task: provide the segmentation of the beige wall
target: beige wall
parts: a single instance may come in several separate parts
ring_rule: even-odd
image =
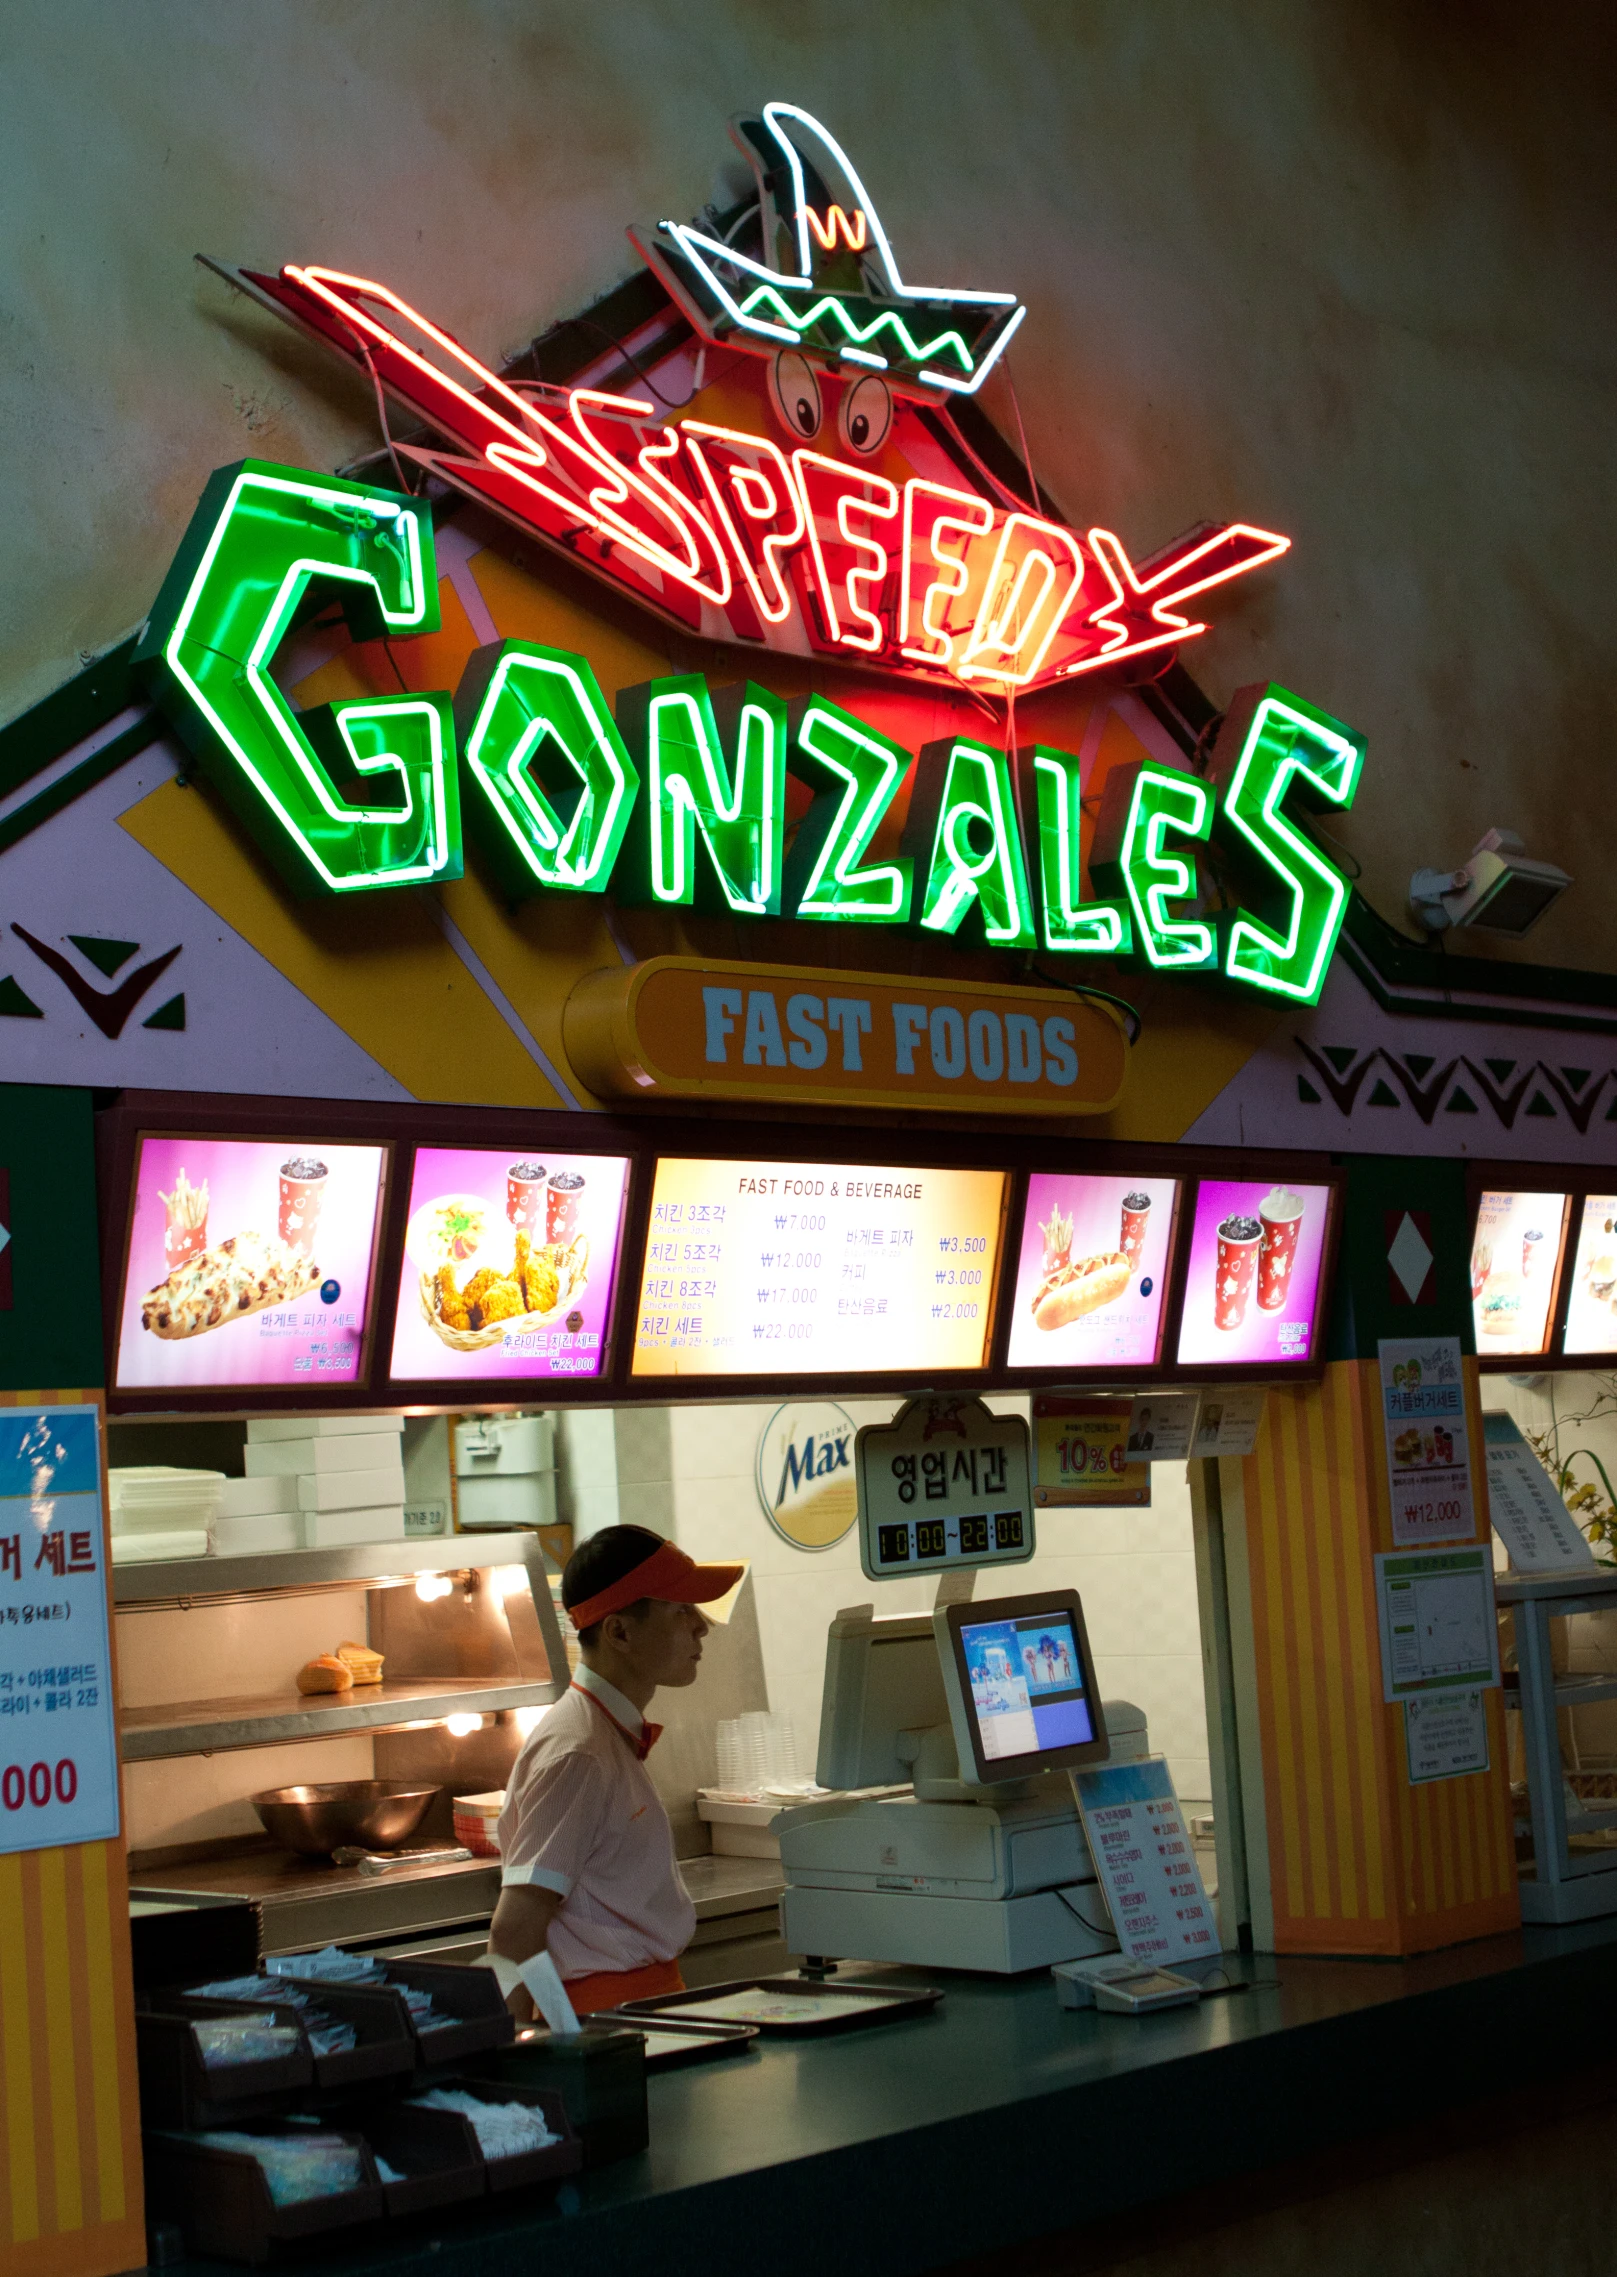
[[[56,0],[0,21],[0,397],[9,541],[0,560],[0,718],[17,711],[142,617],[208,471],[244,453],[329,466],[373,439],[364,392],[192,265],[197,249],[259,266],[312,257],[381,273],[486,355],[515,347],[628,272],[627,220],[690,213],[719,188],[726,113],[785,95],[824,115],[863,170],[910,274],[1020,288],[1031,305],[1014,366],[1036,466],[1074,519],[1114,523],[1138,556],[1201,517],[1247,517],[1295,536],[1291,558],[1214,605],[1216,631],[1190,657],[1212,695],[1275,676],[1368,731],[1371,757],[1357,813],[1344,828],[1378,908],[1396,918],[1414,864],[1457,860],[1495,822],[1583,877],[1521,954],[1607,968],[1617,964],[1617,906],[1594,870],[1607,823],[1616,634],[1607,602],[1613,422],[1610,10],[1584,4],[1296,7],[1287,0],[1067,0],[746,7],[733,0],[623,0],[592,10],[532,0],[293,0],[262,10],[198,0]]]

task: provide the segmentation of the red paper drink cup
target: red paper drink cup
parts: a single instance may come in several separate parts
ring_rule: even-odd
[[[283,1243],[305,1254],[313,1253],[328,1170],[327,1164],[317,1159],[294,1156],[282,1164],[279,1176],[279,1235]]]
[[[1532,1277],[1542,1253],[1541,1245],[1544,1237],[1540,1229],[1530,1228],[1525,1230],[1522,1239],[1522,1273],[1524,1278]]]
[[[547,1186],[547,1241],[554,1245],[570,1240],[577,1229],[581,1193],[586,1183],[584,1175],[576,1171],[562,1171],[552,1175]]]
[[[1134,1190],[1123,1197],[1121,1207],[1120,1249],[1128,1258],[1131,1275],[1139,1271],[1152,1202],[1151,1194]]]
[[[547,1169],[545,1165],[531,1160],[521,1160],[509,1165],[507,1175],[507,1218],[512,1225],[533,1235],[538,1228]]]
[[[1262,1232],[1258,1277],[1258,1301],[1261,1309],[1277,1311],[1286,1304],[1304,1209],[1302,1198],[1284,1187],[1274,1188],[1259,1207]]]
[[[1254,1282],[1263,1228],[1257,1217],[1234,1215],[1219,1223],[1217,1237],[1217,1264],[1214,1293],[1215,1327],[1231,1332],[1243,1323]]]

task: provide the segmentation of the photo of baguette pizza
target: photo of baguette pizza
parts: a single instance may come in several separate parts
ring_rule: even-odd
[[[1082,1257],[1062,1264],[1047,1275],[1033,1294],[1032,1309],[1036,1327],[1051,1332],[1118,1299],[1128,1287],[1132,1269],[1128,1256],[1120,1251]]]
[[[320,1268],[312,1257],[275,1238],[246,1229],[182,1263],[144,1297],[141,1310],[142,1327],[163,1340],[182,1340],[273,1306],[294,1302],[320,1283]]]

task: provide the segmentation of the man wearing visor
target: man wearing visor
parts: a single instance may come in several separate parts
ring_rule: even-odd
[[[576,2016],[684,1988],[677,1962],[694,1929],[695,1914],[676,1869],[671,1826],[644,1764],[662,1728],[644,1719],[656,1689],[694,1683],[709,1625],[699,1608],[729,1594],[744,1573],[741,1564],[698,1564],[676,1545],[641,1527],[621,1524],[594,1535],[577,1548],[564,1569],[561,1598],[579,1638],[581,1661],[569,1689],[531,1732],[513,1768],[498,1826],[503,1888],[491,1924],[488,1959],[514,2012],[526,2020],[544,1998],[552,1963]]]

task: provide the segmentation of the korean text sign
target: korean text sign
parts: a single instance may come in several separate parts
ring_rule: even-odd
[[[119,1831],[119,1793],[106,1592],[98,1413],[92,1405],[0,1410],[0,1854],[111,1838]]]
[[[1092,1858],[1106,1897],[1121,1948],[1130,1959],[1162,1965],[1218,1954],[1221,1942],[1165,1759],[1155,1756],[1141,1762],[1103,1765],[1071,1774]]]
[[[1382,1340],[1378,1345],[1394,1541],[1401,1546],[1430,1541],[1467,1541],[1475,1539],[1476,1528],[1459,1344],[1456,1338]]]

